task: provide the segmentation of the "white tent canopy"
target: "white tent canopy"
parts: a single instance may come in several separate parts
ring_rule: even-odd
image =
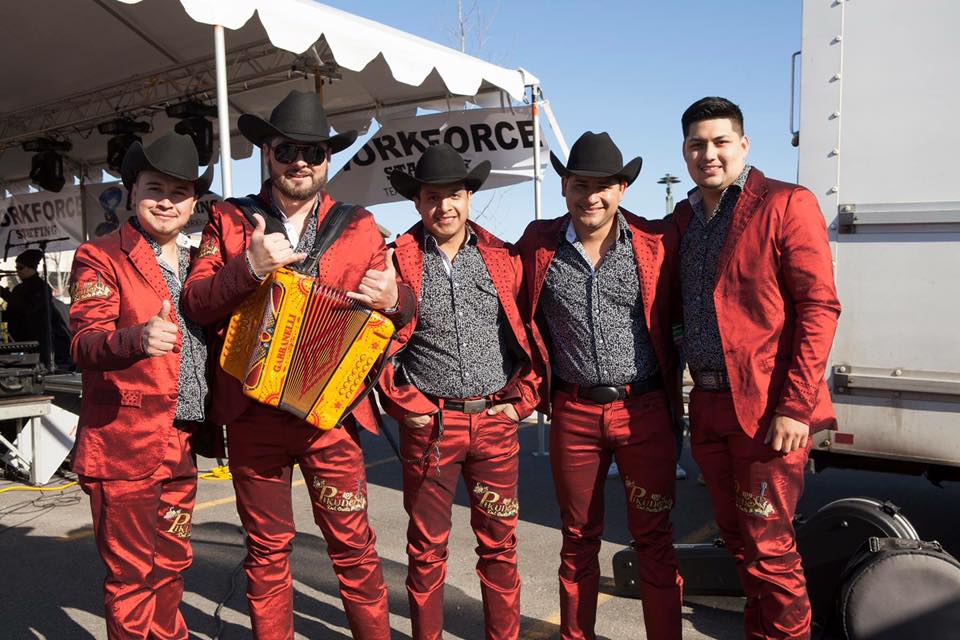
[[[5,3],[2,14],[6,34],[22,34],[0,40],[4,87],[0,95],[0,186],[16,192],[25,189],[32,154],[21,149],[23,141],[43,137],[69,139],[74,148],[65,154],[72,164],[66,172],[105,164],[107,136],[98,134],[95,125],[123,115],[150,121],[154,132],[143,136],[147,140],[174,127],[163,107],[192,98],[211,104],[216,101],[217,83],[212,24],[226,27],[226,87],[229,94],[229,124],[234,157],[247,157],[251,147],[237,135],[236,118],[245,111],[265,115],[292,87],[320,91],[335,129],[366,129],[375,115],[412,115],[418,106],[444,109],[470,103],[492,106],[525,99],[525,87],[535,87],[539,80],[523,70],[506,69],[397,30],[309,0],[179,0],[179,4],[169,0],[45,0],[41,2]],[[100,172],[87,172],[94,180]]]

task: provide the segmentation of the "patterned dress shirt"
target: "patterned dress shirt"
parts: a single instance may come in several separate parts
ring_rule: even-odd
[[[321,199],[318,195],[313,208],[304,221],[301,234],[297,237],[295,227],[289,223],[288,218],[274,201],[272,189],[268,190],[269,198],[269,203],[272,207],[274,215],[283,222],[288,239],[294,247],[295,251],[309,254],[313,247],[316,237],[318,221],[318,213]],[[306,275],[318,277],[319,261]],[[302,271],[303,261],[290,266],[295,270]]]
[[[632,233],[622,213],[616,215],[617,238],[594,269],[570,221],[563,229],[563,237],[549,269],[541,296],[541,306],[552,341],[551,363],[554,374],[564,381],[582,386],[621,385],[645,379],[657,373],[658,365],[644,317],[642,296],[637,271],[637,265],[631,241]]]
[[[468,239],[451,263],[430,234],[425,233],[421,296],[416,328],[400,358],[402,375],[422,392],[433,396],[455,399],[488,396],[502,389],[510,379],[516,361],[509,340],[509,328],[492,280],[477,246],[478,237],[468,229]]]
[[[692,372],[708,371],[725,372],[726,367],[713,294],[718,278],[717,272],[719,259],[728,232],[735,208],[751,167],[747,165],[736,180],[723,193],[712,215],[708,218],[704,210],[702,194],[697,187],[687,195],[694,213],[680,246],[681,285],[684,322],[683,353]]]
[[[160,245],[142,227],[136,217],[130,221],[152,248],[172,299],[177,302],[172,308],[176,312],[181,336],[181,344],[178,393],[175,419],[179,420],[200,421],[204,419],[208,393],[208,385],[206,376],[207,348],[203,329],[197,324],[185,318],[179,304],[183,283],[188,276],[190,265],[190,251],[185,247],[177,245],[178,263],[178,273],[174,273],[173,269],[162,259]]]

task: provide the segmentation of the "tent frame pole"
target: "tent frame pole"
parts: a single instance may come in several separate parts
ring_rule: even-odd
[[[535,220],[540,220],[542,216],[542,182],[543,178],[541,164],[541,131],[539,114],[541,97],[541,90],[539,84],[532,84],[531,89],[531,112],[533,123],[533,155],[534,165],[533,172]],[[537,412],[537,450],[533,452],[534,456],[542,457],[549,455],[546,445],[546,427],[543,412]]]
[[[220,159],[221,179],[221,194],[224,199],[232,197],[232,180],[230,127],[229,114],[224,27],[220,25],[214,25],[214,34],[218,119]]]

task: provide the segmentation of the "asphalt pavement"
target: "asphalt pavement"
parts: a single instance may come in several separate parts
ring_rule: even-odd
[[[101,585],[103,569],[95,548],[87,499],[75,485],[62,491],[34,492],[16,490],[0,492],[0,616],[3,638],[106,639],[102,615]],[[187,574],[183,611],[194,638],[238,639],[251,637],[244,591],[246,581],[240,566],[245,552],[230,481],[201,478],[193,527],[194,564]],[[559,515],[550,478],[549,457],[535,455],[538,431],[534,422],[521,428],[521,465],[519,551],[522,588],[521,639],[557,639],[559,626],[557,569],[560,544]],[[806,514],[837,498],[860,495],[889,499],[900,506],[924,539],[939,539],[954,555],[960,555],[960,486],[953,484],[938,489],[923,479],[866,472],[831,470],[808,477],[800,511]],[[410,638],[410,622],[404,585],[406,566],[405,543],[406,516],[402,508],[401,467],[384,439],[364,434],[363,443],[367,462],[369,513],[378,536],[378,547],[388,585],[393,638]],[[325,552],[325,545],[313,521],[305,487],[298,474],[293,489],[298,536],[292,553],[297,638],[350,638],[339,600],[337,583]],[[483,638],[483,611],[475,565],[475,540],[469,526],[468,496],[461,482],[455,505],[445,595],[445,638],[473,640]],[[597,615],[597,636],[611,640],[645,638],[640,601],[618,595],[613,586],[612,556],[628,544],[622,483],[614,476],[606,484],[606,527],[601,554],[602,582]],[[741,639],[742,597],[689,597],[684,607],[684,639]],[[680,482],[673,517],[677,542],[709,541],[716,533],[706,489],[696,482],[697,470],[687,447],[681,460],[690,477]],[[26,486],[0,480],[0,490]],[[215,466],[215,461],[201,459],[201,472]],[[47,488],[67,482],[59,478]]]

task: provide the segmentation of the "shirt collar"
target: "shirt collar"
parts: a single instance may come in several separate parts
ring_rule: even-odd
[[[435,237],[424,229],[424,242],[423,246],[424,250],[440,251],[438,243]],[[464,246],[476,246],[478,243],[478,237],[472,230],[468,223],[466,226],[467,237]]]
[[[273,194],[273,189],[272,184],[268,190],[267,188],[268,200],[274,212],[279,218],[284,223],[288,221],[288,218],[279,205],[275,202]],[[316,195],[314,205],[308,217],[318,210],[322,199],[322,191]]]
[[[746,165],[736,180],[723,191],[717,205],[717,211],[729,192],[730,195],[739,195],[743,188],[747,180],[752,167],[751,165]],[[688,192],[688,200],[694,211],[703,215],[702,207],[703,203],[703,199],[702,192],[698,186]]]
[[[623,242],[632,240],[632,232],[621,210],[617,209],[616,220],[618,228],[618,242]],[[564,233],[564,238],[569,244],[574,245],[580,241],[577,234],[571,219],[567,221]]]

